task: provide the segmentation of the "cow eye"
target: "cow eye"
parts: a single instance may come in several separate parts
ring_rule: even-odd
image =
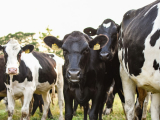
[[[112,34],[111,38],[112,37],[113,38],[117,37],[117,34]]]
[[[63,55],[65,56],[68,52],[65,50],[63,50]]]
[[[84,50],[83,53],[84,54],[90,53],[89,52],[89,48],[88,48]]]

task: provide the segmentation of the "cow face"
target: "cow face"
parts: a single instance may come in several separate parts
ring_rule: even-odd
[[[52,47],[53,44],[57,44],[57,46],[63,49],[63,53],[65,61],[64,68],[64,77],[70,82],[76,83],[81,81],[84,77],[84,75],[87,69],[87,66],[90,60],[91,49],[95,46],[94,45],[98,43],[100,45],[100,49],[105,45],[108,40],[106,36],[102,35],[98,36],[94,39],[91,42],[88,36],[87,36],[80,32],[76,31],[75,31],[70,34],[66,35],[63,40],[64,41],[61,41],[54,37],[50,36],[49,36],[45,38],[44,37],[44,41],[48,46]]]
[[[6,70],[6,74],[10,74],[15,75],[19,74],[19,67],[21,59],[21,56],[22,52],[27,51],[27,52],[31,52],[34,48],[34,46],[32,45],[26,45],[25,47],[21,47],[17,40],[12,39],[5,45],[0,45],[0,50],[3,50],[5,60]]]
[[[102,48],[100,54],[100,58],[105,61],[109,61],[113,59],[115,52],[116,50],[117,52],[117,35],[118,27],[119,27],[114,21],[110,19],[106,19],[98,28],[99,29],[90,28],[92,27],[86,28],[85,27],[84,32],[89,35],[93,36],[94,35],[98,35],[102,34],[107,36],[109,38],[109,42]]]

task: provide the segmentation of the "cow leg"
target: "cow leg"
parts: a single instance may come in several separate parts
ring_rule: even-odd
[[[155,93],[157,94],[152,94],[151,108],[151,119],[154,120],[159,120],[159,116],[160,110],[159,111],[160,103],[160,93]]]
[[[102,100],[99,105],[99,111],[98,112],[99,116],[99,120],[102,120],[102,116],[104,104],[105,104],[104,100]]]
[[[13,113],[14,111],[15,101],[12,95],[11,90],[7,90],[7,94],[8,104],[8,120],[12,120]]]
[[[33,94],[34,101],[33,104],[32,116],[33,116],[39,105],[39,101],[37,96],[39,95]],[[37,97],[37,98],[36,99],[36,97]],[[40,112],[41,112],[41,111],[40,110]]]
[[[52,88],[51,99],[52,105],[54,105],[54,98],[56,97],[55,92],[55,83]]]
[[[59,120],[63,120],[63,104],[64,100],[63,91],[63,85],[61,80],[61,82],[60,84],[60,80],[58,82],[57,80],[57,85],[56,89],[57,87],[58,101],[60,112]],[[62,77],[63,77],[63,76],[62,75]]]
[[[112,109],[115,96],[116,93],[115,92],[111,92],[110,94],[109,92],[106,103],[106,107],[104,111],[103,112],[104,115],[108,115],[114,110]]]
[[[0,102],[3,98],[3,103],[4,103],[6,107],[6,111],[8,111],[8,101],[7,97],[0,97]]]
[[[74,98],[74,104],[73,115],[76,115],[76,111],[78,107],[78,103]]]
[[[120,73],[122,81],[123,90],[125,98],[125,106],[124,106],[127,119],[129,120],[133,120],[135,115],[135,93],[136,87],[135,83],[131,80],[130,80],[128,76],[122,67],[120,65]]]
[[[26,91],[24,93],[24,97],[22,109],[21,108],[22,116],[23,120],[27,120],[31,118],[28,117],[30,117],[30,113],[29,112],[30,108],[28,107],[32,107],[30,105],[31,99],[32,101],[33,92],[28,89],[26,89]],[[29,91],[31,92],[28,92]]]
[[[98,90],[93,100],[92,101],[92,106],[90,112],[89,111],[89,116],[90,120],[97,120],[98,118],[98,113],[100,108],[99,104],[105,101],[101,101],[105,99],[104,98],[106,93],[102,85],[100,83],[98,86],[97,84]]]
[[[69,90],[64,89],[63,91],[64,95],[65,105],[65,120],[72,120],[73,114],[73,99],[70,95],[69,92]]]
[[[49,108],[50,108],[50,104],[51,100],[50,96],[49,91],[47,92],[42,94],[43,101],[44,101],[43,111],[43,115],[41,119],[42,120],[46,120]]]
[[[32,97],[29,107],[29,116],[33,115],[32,114],[33,107],[34,101],[33,97]]]
[[[87,114],[89,106],[89,103],[87,103],[84,107],[84,120],[87,120]]]
[[[147,109],[148,103],[150,96],[150,94],[152,93],[148,92],[146,97],[145,98],[143,105],[143,109],[142,120],[145,120],[146,118],[147,113]]]

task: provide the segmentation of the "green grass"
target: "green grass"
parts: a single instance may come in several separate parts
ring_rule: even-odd
[[[115,97],[115,98],[113,106],[113,112],[109,115],[103,115],[103,120],[125,120],[125,116],[123,110],[120,99],[119,98],[117,94]],[[51,105],[51,111],[54,118],[54,119],[51,120],[58,120],[59,116],[59,109],[57,100],[55,97],[54,101],[55,105]],[[13,116],[13,120],[19,120],[21,116],[21,104],[17,99],[15,106],[14,114]],[[8,115],[6,111],[5,110],[5,106],[3,102],[0,102],[0,120],[7,120]],[[83,120],[83,108],[82,110],[79,106],[77,110],[76,116],[73,117],[73,120]],[[41,118],[41,112],[40,114],[39,110],[38,108],[34,116],[31,117],[31,120],[40,120]],[[147,112],[147,120],[151,120],[151,116],[149,112]],[[148,108],[149,110],[150,105],[149,103]],[[63,115],[64,113],[64,108],[63,110]],[[48,119],[46,120],[50,120],[52,119]],[[88,119],[89,120],[89,116]]]

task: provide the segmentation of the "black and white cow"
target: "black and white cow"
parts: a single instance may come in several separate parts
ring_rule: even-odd
[[[128,120],[133,120],[135,112],[134,113],[135,107],[135,97],[136,85],[145,89],[155,94],[152,95],[151,112],[151,118],[154,120],[159,120],[159,116],[160,96],[159,91],[160,93],[160,70],[159,72],[160,64],[159,66],[160,60],[159,56],[160,54],[160,8],[160,1],[158,0],[154,2],[139,9],[135,10],[131,10],[125,13],[123,17],[123,19],[121,23],[121,27],[119,37],[119,45],[118,54],[120,62],[120,73],[122,81],[124,94],[125,98],[125,109],[127,117]]]
[[[105,63],[99,59],[99,49],[100,49],[105,45],[108,40],[107,36],[101,35],[100,35],[96,37],[92,40],[90,40],[88,36],[78,31],[75,31],[71,33],[66,35],[62,41],[57,39],[57,38],[52,36],[48,36],[44,38],[44,42],[50,47],[57,45],[57,47],[62,48],[65,60],[64,69],[63,67],[64,84],[64,88],[65,110],[65,120],[71,120],[73,116],[73,99],[77,99],[75,100],[80,104],[84,106],[84,119],[86,120],[87,118],[88,102],[91,98],[92,100],[92,104],[91,109],[89,113],[89,116],[91,120],[97,120],[98,118],[98,112],[101,102],[102,104],[104,99],[105,93],[105,89],[106,89],[105,85],[108,82],[104,80],[105,68]],[[97,49],[98,50],[93,50],[93,49]],[[96,47],[93,45],[97,45]]]
[[[57,91],[58,101],[60,112],[59,120],[63,120],[63,106],[64,102],[63,89],[63,79],[62,68],[64,64],[64,60],[53,53],[47,53],[51,59],[52,57],[53,61],[54,59],[56,63],[56,67],[55,70],[57,74],[56,82],[53,86],[51,92],[50,90],[51,96],[54,94],[55,94],[55,90]],[[40,95],[34,94],[33,96],[34,100],[33,105],[32,115],[34,115],[35,112],[38,107],[39,107],[41,113],[43,111],[42,107],[44,104],[42,97],[42,95]],[[48,118],[53,118],[50,108],[48,111]],[[53,103],[53,98],[52,101]]]
[[[23,105],[21,110],[22,114],[22,118],[25,120],[28,119],[29,115],[29,105],[33,95],[33,93],[40,94],[42,94],[43,100],[44,101],[43,114],[41,120],[45,120],[46,119],[50,103],[50,98],[49,91],[52,87],[53,85],[56,81],[57,75],[55,70],[56,64],[56,62],[51,58],[50,58],[48,54],[35,52],[33,51],[34,47],[33,45],[27,45],[23,47],[19,44],[17,40],[11,39],[8,43],[4,45],[0,45],[0,50],[3,50],[5,61],[5,72],[7,75],[6,82],[8,103],[8,120],[11,120],[13,115],[15,100],[19,98],[24,97],[24,100]]]
[[[63,103],[64,99],[63,94],[63,80],[62,67],[64,64],[64,60],[56,55],[52,53],[46,53],[49,54],[49,57],[56,61],[56,70],[55,68],[57,75],[56,83],[54,85],[52,89],[57,90],[58,96],[58,101],[60,112],[59,120],[63,120]],[[5,73],[5,66],[4,57],[2,54],[0,57],[0,84],[1,82],[0,87],[1,85],[0,94],[0,98],[1,98],[0,100],[3,99],[6,106],[6,111],[8,111],[8,101],[6,97],[7,95],[6,87],[4,83],[6,82]],[[33,101],[32,105],[33,103],[33,111],[32,109],[31,114],[34,115],[35,111],[39,106],[40,112],[44,112],[43,111],[42,107],[44,104],[43,100],[42,95],[33,94],[34,103]],[[53,118],[50,108],[48,111],[48,118]],[[21,100],[22,104],[24,100],[22,98]],[[53,93],[52,90],[51,93]],[[30,108],[31,111],[32,108]]]
[[[108,37],[109,38],[109,42],[102,48],[100,52],[99,57],[101,60],[105,61],[106,71],[105,78],[108,82],[108,89],[111,85],[111,90],[113,86],[114,88],[114,90],[108,94],[106,95],[111,98],[105,98],[110,101],[106,101],[106,107],[104,111],[104,114],[108,114],[112,111],[112,107],[114,99],[115,94],[118,93],[119,96],[121,100],[122,104],[124,104],[124,98],[123,93],[121,80],[119,72],[119,65],[120,65],[118,57],[118,48],[117,50],[118,45],[117,34],[119,30],[119,25],[114,22],[113,20],[109,19],[105,19],[101,25],[96,29],[89,27],[84,29],[84,33],[85,33],[90,36],[100,35],[102,34]],[[115,86],[112,85],[113,81],[115,81]],[[106,90],[109,91],[109,90],[110,89]]]

